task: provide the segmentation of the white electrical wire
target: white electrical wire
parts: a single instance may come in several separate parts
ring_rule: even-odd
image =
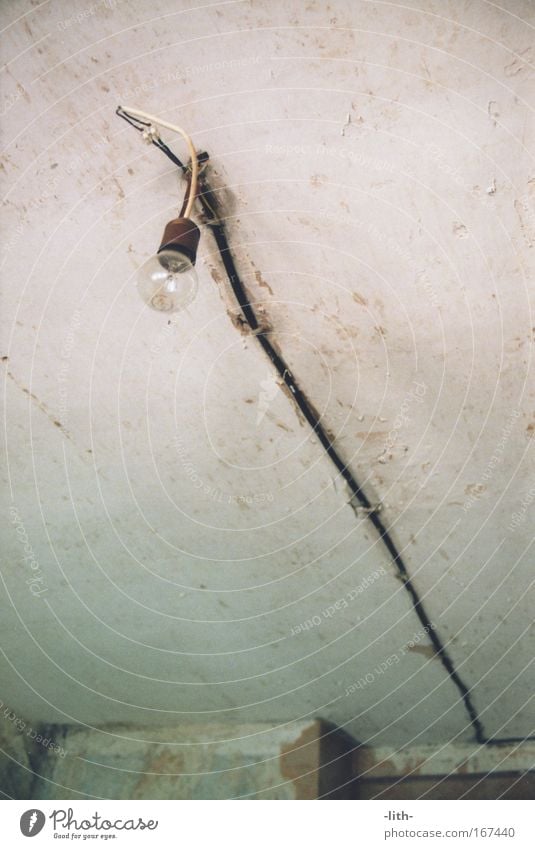
[[[184,214],[184,218],[189,218],[197,192],[198,172],[198,163],[196,151],[192,141],[190,137],[180,126],[172,124],[157,117],[134,108],[126,107],[122,107],[124,111],[138,118],[144,119],[157,126],[163,127],[179,134],[183,137],[187,144],[189,149],[191,160],[191,180],[188,201]]]

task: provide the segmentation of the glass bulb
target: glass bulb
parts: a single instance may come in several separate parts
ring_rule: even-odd
[[[182,252],[171,249],[165,249],[149,259],[140,269],[138,275],[137,289],[144,302],[153,309],[166,312],[176,312],[182,310],[192,302],[196,295],[198,286],[198,280],[194,265]]]

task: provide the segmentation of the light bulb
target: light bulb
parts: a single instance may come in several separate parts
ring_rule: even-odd
[[[195,268],[190,260],[184,253],[172,248],[161,250],[141,267],[138,273],[137,289],[144,302],[150,307],[156,310],[166,312],[177,312],[183,309],[193,301],[196,295],[198,287],[198,280]]]
[[[158,253],[145,263],[138,272],[138,291],[145,304],[156,310],[166,312],[177,312],[189,305],[196,296],[198,283],[195,267],[196,252],[200,236],[199,228],[189,218],[177,218],[169,222],[166,226]]]

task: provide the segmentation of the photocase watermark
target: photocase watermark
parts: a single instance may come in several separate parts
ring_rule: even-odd
[[[270,144],[265,144],[265,153],[269,155],[276,155],[280,154],[292,157],[299,157],[324,156],[330,158],[337,158],[358,163],[368,170],[385,171],[392,173],[397,173],[399,169],[395,164],[385,159],[380,159],[366,155],[361,152],[342,145],[337,146],[316,144]]]
[[[447,153],[434,144],[428,143],[423,152],[432,159],[438,170],[447,175],[459,186],[469,192],[472,192],[472,186],[467,183],[463,178],[459,168],[450,164]]]
[[[340,610],[348,608],[350,603],[360,596],[364,591],[381,577],[387,573],[385,567],[380,567],[362,580],[358,585],[349,591],[335,602],[327,607],[318,614],[292,627],[291,631],[291,635],[295,635],[311,629],[322,624],[322,622],[331,617]],[[357,616],[358,621],[361,616]]]
[[[99,10],[104,9],[113,10],[128,0],[98,0],[98,1],[68,17],[57,21],[56,26],[60,31],[64,31],[73,26],[82,24],[88,19],[97,14]]]
[[[282,380],[273,373],[268,371],[266,378],[260,382],[260,388],[257,405],[256,427],[259,426],[268,411],[271,404],[277,395],[281,387]]]
[[[2,106],[0,110],[0,117],[5,117],[7,114],[16,103],[23,98],[30,98],[26,89],[18,82],[14,92],[4,96],[2,102]]]
[[[523,194],[513,203],[519,219],[522,232],[527,244],[531,247],[535,245],[535,198],[527,194]],[[529,181],[531,182],[533,186],[533,181]]]
[[[45,203],[56,195],[59,183],[57,176],[52,176],[43,181],[44,191],[39,195],[30,199],[26,205],[26,211],[27,213],[35,209],[40,210]],[[4,242],[2,252],[2,262],[17,247],[21,241],[27,225],[26,219],[20,216],[17,224],[8,237]]]
[[[243,504],[250,506],[273,502],[274,498],[273,493],[269,492],[262,492],[246,494],[237,494],[225,492],[218,488],[203,480],[197,471],[193,462],[189,459],[187,449],[178,436],[173,439],[173,445],[179,458],[181,465],[194,488],[200,491],[209,498],[218,503],[235,504]]]
[[[36,597],[44,596],[48,590],[43,573],[36,558],[23,522],[16,507],[12,505],[10,509],[12,523],[15,527],[15,532],[23,548],[25,555],[23,559],[24,564],[31,570],[32,574],[25,582],[28,586],[31,593]]]
[[[42,830],[46,822],[46,818],[43,812],[38,809],[29,809],[22,814],[20,818],[20,829],[22,834],[27,837],[35,836]]]
[[[60,353],[61,364],[57,374],[57,379],[59,386],[58,392],[59,396],[58,414],[64,421],[68,412],[68,399],[69,377],[71,366],[71,360],[72,354],[75,344],[75,333],[80,326],[81,320],[81,313],[76,309],[71,316],[67,333],[63,341]]]
[[[399,411],[394,420],[393,425],[386,438],[381,452],[376,460],[381,463],[386,463],[392,456],[391,452],[399,437],[401,429],[407,425],[411,420],[408,413],[414,403],[421,404],[427,391],[427,387],[425,383],[417,381],[413,381],[413,386],[403,400]]]
[[[127,89],[116,91],[116,96],[122,101],[134,100],[141,95],[149,93],[175,82],[185,82],[189,79],[214,73],[216,74],[227,69],[241,69],[260,64],[262,60],[258,54],[253,57],[244,56],[196,65],[187,65],[155,76]]]
[[[429,303],[434,307],[438,309],[440,304],[434,287],[429,278],[427,272],[421,270],[415,271],[415,279],[416,285],[424,291],[427,296]],[[410,264],[414,269],[415,264],[413,259],[411,257]]]
[[[87,817],[82,814],[81,818],[76,819],[73,808],[65,809],[54,809],[48,818],[52,821],[54,837],[75,839],[76,838],[92,838],[109,839],[117,837],[116,831],[143,831],[147,829],[151,831],[157,829],[159,822],[153,819],[145,820],[141,817],[121,818],[115,819],[111,812],[106,818],[96,812]],[[89,832],[89,834],[76,834],[80,832]],[[60,829],[67,833],[62,834]]]
[[[49,819],[53,832],[53,838],[84,841],[89,840],[109,840],[118,838],[121,832],[146,831],[153,831],[157,829],[159,824],[158,820],[150,819],[146,820],[141,817],[116,818],[112,812],[108,810],[108,816],[104,816],[97,811],[87,816],[75,814],[73,808],[63,809],[54,809],[47,817],[41,809],[31,808],[23,813],[20,818],[20,830],[25,837],[32,837],[40,833]]]
[[[176,331],[177,324],[180,320],[180,317],[175,315],[171,317],[166,324],[163,325],[159,331],[156,339],[149,349],[151,354],[155,357],[159,356],[164,345],[168,338],[172,336]]]
[[[462,508],[465,513],[469,511],[474,504],[481,498],[482,494],[485,490],[485,483],[491,479],[497,466],[502,462],[502,456],[515,424],[520,415],[519,410],[513,410],[502,430],[501,438],[495,447],[492,455],[479,481],[470,487],[470,494],[464,503]]]
[[[29,725],[21,718],[0,699],[0,710],[5,720],[12,723],[15,728],[21,733],[24,733],[26,737],[36,743],[64,758],[67,753],[63,747],[55,743],[52,739],[37,731]]]
[[[535,484],[521,500],[519,510],[512,513],[510,524],[508,526],[508,530],[513,531],[526,521],[526,514],[528,509],[535,500]]]
[[[331,223],[342,223],[359,229],[366,235],[376,240],[389,253],[395,255],[407,265],[413,274],[416,286],[426,293],[429,304],[438,309],[439,301],[434,287],[429,278],[427,272],[419,267],[413,255],[403,246],[368,219],[354,218],[349,216],[345,217],[332,213],[327,210],[320,210],[318,216]]]
[[[392,654],[379,664],[372,670],[347,687],[345,691],[345,696],[353,695],[357,690],[361,690],[373,683],[386,672],[398,664],[404,655],[414,649],[429,632],[435,630],[436,626],[431,623],[414,634],[412,638],[401,648]]]
[[[343,144],[338,145],[316,144],[266,144],[265,149],[266,154],[280,154],[290,156],[328,156],[354,162],[360,165],[369,171],[386,172],[393,174],[403,174],[411,178],[416,177],[417,173],[414,169],[405,167],[401,173],[398,163],[385,159],[372,156],[355,149],[349,148]],[[447,153],[436,145],[429,142],[421,151],[422,157],[430,159],[439,171],[450,176],[455,183],[467,191],[472,191],[472,187],[463,178],[460,169],[450,164]]]
[[[95,137],[92,133],[92,141],[86,148],[84,145],[84,151],[77,153],[70,159],[66,165],[59,169],[68,176],[79,173],[81,169],[85,164],[93,161],[96,154],[103,150],[108,150],[110,147],[110,141],[106,136],[100,135]]]

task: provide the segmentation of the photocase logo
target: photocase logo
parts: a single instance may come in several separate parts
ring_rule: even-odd
[[[271,403],[275,398],[280,388],[280,386],[274,374],[268,373],[266,378],[260,382],[260,390],[258,400],[256,423],[256,427],[261,423],[269,408]]]
[[[32,837],[38,834],[43,828],[46,819],[44,814],[41,810],[35,809],[30,809],[23,813],[20,819],[20,828],[23,835],[27,837]]]

